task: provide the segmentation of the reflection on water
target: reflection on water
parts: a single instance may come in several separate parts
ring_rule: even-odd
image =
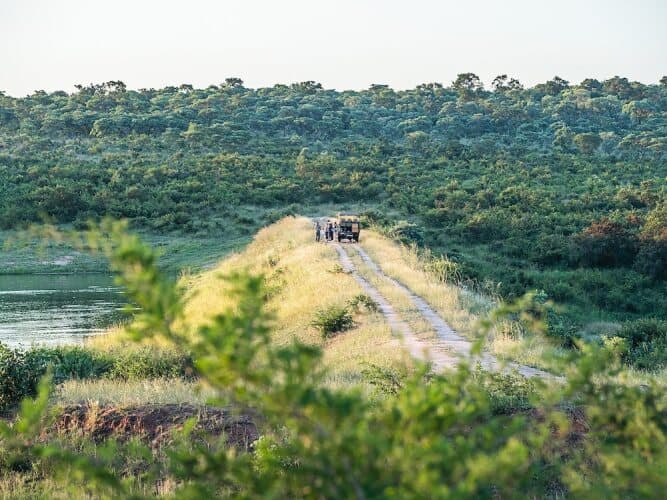
[[[27,347],[33,344],[81,344],[85,337],[102,333],[106,327],[123,319],[121,309],[126,302],[120,288],[114,286],[112,276],[100,274],[89,274],[85,275],[0,275],[0,342],[11,347],[22,346]]]

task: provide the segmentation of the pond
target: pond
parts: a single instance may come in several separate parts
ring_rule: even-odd
[[[85,338],[103,333],[108,326],[120,322],[125,316],[121,310],[126,301],[121,289],[115,286],[112,276],[104,274],[82,274],[80,275],[0,275],[0,342],[10,347],[40,345],[82,344]]]

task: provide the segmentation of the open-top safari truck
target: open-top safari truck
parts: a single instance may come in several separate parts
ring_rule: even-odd
[[[359,218],[356,214],[339,213],[337,217],[338,229],[338,240],[339,242],[345,239],[356,242],[359,242],[360,224]]]

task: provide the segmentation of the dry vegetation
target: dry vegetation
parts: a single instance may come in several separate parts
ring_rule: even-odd
[[[497,298],[482,295],[464,288],[455,283],[442,282],[434,273],[428,271],[427,261],[415,248],[395,243],[374,231],[365,231],[361,245],[380,265],[384,273],[402,283],[424,299],[445,319],[456,332],[475,340],[479,318],[501,303]],[[492,330],[488,340],[488,347],[491,352],[503,358],[534,366],[545,367],[545,362],[560,353],[554,342],[543,336],[525,333],[519,326],[506,321],[501,323]],[[404,295],[389,284],[376,281],[376,283],[387,296],[407,313],[410,306]],[[362,273],[367,268],[360,258],[356,258],[355,261]]]
[[[98,380],[69,380],[59,385],[54,394],[54,399],[58,404],[85,403],[95,402],[101,404],[123,406],[137,405],[145,403],[158,404],[167,404],[184,403],[196,405],[202,405],[215,394],[198,383],[174,379],[129,380],[125,381],[102,379]]]

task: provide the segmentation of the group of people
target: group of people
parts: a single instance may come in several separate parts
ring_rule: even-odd
[[[322,241],[322,232],[324,235],[325,241],[334,241],[334,234],[338,232],[338,226],[337,221],[333,223],[329,221],[327,222],[326,226],[321,226],[320,221],[316,221],[315,230],[315,238],[317,242]]]

